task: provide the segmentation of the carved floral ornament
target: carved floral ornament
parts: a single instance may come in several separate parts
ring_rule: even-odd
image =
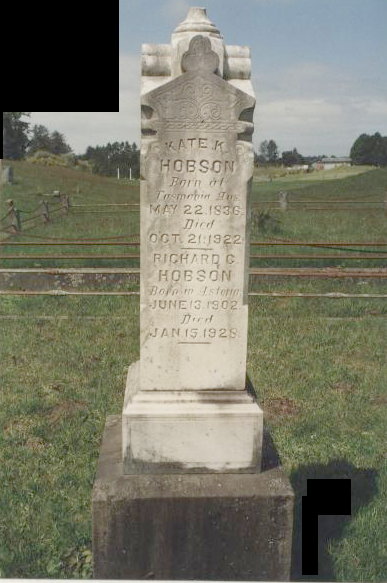
[[[211,41],[206,37],[198,35],[191,39],[189,46],[189,50],[183,54],[181,65],[184,72],[195,72],[199,71],[211,73],[215,73],[218,69],[219,65],[219,57],[211,48]]]
[[[216,74],[219,64],[218,55],[212,50],[209,38],[199,35],[191,39],[189,49],[182,57],[182,68],[185,72],[179,77],[144,95],[142,103],[144,116],[143,127],[156,130],[162,126],[164,129],[199,128],[203,130],[234,131],[239,133],[245,131],[247,122],[238,120],[243,111],[253,108],[255,101],[252,97],[234,87]]]

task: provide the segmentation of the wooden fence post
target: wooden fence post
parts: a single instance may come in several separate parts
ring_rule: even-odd
[[[48,223],[50,219],[49,217],[49,213],[48,202],[44,200],[41,201],[42,209],[43,223]]]
[[[284,191],[280,191],[279,194],[279,201],[280,209],[284,211],[286,211],[288,207],[288,193]]]
[[[69,195],[65,194],[64,193],[61,197],[63,208],[65,212],[65,214],[68,214],[70,206],[70,199]]]
[[[20,232],[22,229],[21,224],[20,211],[16,208],[12,199],[8,199],[7,202],[9,206],[9,210],[8,212],[10,219],[10,225],[14,231],[15,232]]]

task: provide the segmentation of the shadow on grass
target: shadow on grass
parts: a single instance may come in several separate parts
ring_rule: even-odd
[[[329,541],[341,539],[344,529],[361,507],[367,505],[377,493],[376,479],[377,475],[376,470],[368,468],[362,469],[357,468],[343,459],[338,459],[326,464],[318,464],[301,466],[289,477],[295,493],[294,530],[293,534],[292,567],[291,580],[306,581],[336,581],[333,561],[328,551]],[[302,576],[302,562],[301,545],[302,541],[301,512],[302,497],[307,495],[307,479],[351,479],[351,516],[341,515],[330,515],[318,517],[318,575],[313,575]]]

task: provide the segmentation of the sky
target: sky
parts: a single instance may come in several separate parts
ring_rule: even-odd
[[[41,124],[63,133],[76,154],[84,153],[88,145],[96,146],[116,141],[140,142],[140,124],[139,101],[141,43],[169,43],[171,33],[185,17],[190,6],[205,6],[210,19],[220,31],[226,44],[247,45],[251,48],[252,68],[252,80],[256,95],[254,144],[257,151],[262,140],[274,139],[280,152],[295,148],[303,155],[348,155],[354,140],[362,133],[387,135],[387,0],[208,0],[202,3],[186,0],[120,0],[119,108],[120,112],[32,112],[30,121],[32,125]]]

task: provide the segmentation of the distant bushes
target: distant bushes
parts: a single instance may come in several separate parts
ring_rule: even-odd
[[[56,155],[46,151],[40,150],[25,159],[30,163],[43,165],[48,166],[71,166],[71,163],[66,159],[65,155]]]
[[[76,159],[75,165],[75,169],[91,173],[93,172],[92,164],[88,161],[86,160]]]
[[[378,131],[374,135],[362,134],[357,138],[352,146],[350,154],[353,163],[356,164],[365,165],[370,164],[376,166],[387,166],[387,136],[382,136]]]
[[[26,161],[33,164],[37,164],[47,166],[59,166],[72,168],[88,172],[92,172],[92,168],[90,163],[85,160],[78,160],[76,156],[72,152],[68,153],[57,155],[47,151],[43,150],[39,150],[26,158]]]

